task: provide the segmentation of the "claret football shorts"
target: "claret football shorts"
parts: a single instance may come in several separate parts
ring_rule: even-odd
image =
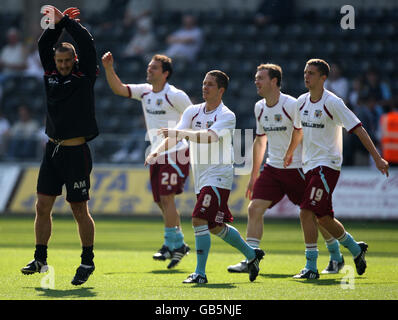
[[[157,164],[150,165],[150,181],[152,190],[153,198],[155,202],[160,202],[160,196],[166,196],[172,194],[179,194],[183,192],[186,179],[189,175],[189,151],[188,148],[185,152],[185,156],[187,161],[182,161],[176,156],[166,156],[159,159]]]
[[[300,206],[302,209],[306,209],[314,212],[317,217],[320,217],[328,215],[334,218],[334,214],[332,204],[332,194],[339,179],[340,171],[335,170],[325,166],[319,166],[307,172],[305,176],[306,180],[306,186],[302,202]]]
[[[298,205],[301,203],[305,188],[305,177],[301,168],[282,169],[273,167],[265,163],[263,171],[257,179],[253,188],[252,200],[257,199],[272,201],[270,208],[271,208],[275,205],[286,195],[292,203]]]
[[[192,216],[198,218],[208,221],[209,230],[217,226],[221,226],[223,223],[231,222],[233,221],[233,217],[228,207],[228,201],[230,190],[220,188],[211,186],[206,186],[201,189],[199,194],[197,194],[197,202],[194,209]]]

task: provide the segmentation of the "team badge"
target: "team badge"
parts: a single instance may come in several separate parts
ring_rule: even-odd
[[[207,125],[206,123],[207,128],[210,128],[214,122],[215,121],[207,121]]]
[[[320,118],[322,115],[322,110],[315,110],[315,116],[316,118]]]
[[[276,122],[281,122],[282,118],[281,114],[276,114],[275,113],[274,118]]]
[[[162,99],[158,99],[157,98],[156,103],[157,106],[161,106],[163,102],[163,100]]]

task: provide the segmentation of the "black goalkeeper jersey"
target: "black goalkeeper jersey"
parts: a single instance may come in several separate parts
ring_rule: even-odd
[[[79,137],[85,137],[87,141],[92,140],[99,134],[95,114],[94,86],[99,70],[93,37],[83,26],[67,16],[65,16],[60,22],[55,25],[55,29],[46,29],[40,37],[38,44],[41,62],[45,72],[44,77],[47,101],[46,134],[51,138],[59,140],[69,139]],[[55,52],[54,47],[62,33],[64,28],[77,44],[77,48],[78,62],[76,62],[72,72],[67,76],[63,76],[57,71],[54,59]]]

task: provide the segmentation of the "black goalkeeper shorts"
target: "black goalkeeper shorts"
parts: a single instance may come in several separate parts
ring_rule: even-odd
[[[37,193],[52,196],[57,196],[62,194],[62,188],[64,184],[67,192],[66,199],[69,202],[81,202],[89,200],[90,179],[90,175],[92,168],[92,160],[90,150],[86,143],[78,146],[58,146],[50,140],[46,145],[44,156],[40,168],[37,185]]]

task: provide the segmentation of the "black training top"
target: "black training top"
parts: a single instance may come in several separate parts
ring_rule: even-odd
[[[47,100],[46,134],[51,138],[59,140],[63,140],[78,137],[85,137],[87,141],[92,140],[99,134],[95,116],[94,85],[98,74],[99,68],[97,62],[96,51],[93,38],[89,32],[80,24],[66,15],[60,22],[55,25],[55,29],[46,29],[40,37],[38,44],[41,62],[45,72],[44,78]],[[54,46],[58,40],[64,28],[71,36],[77,44],[78,59],[71,73],[67,76],[63,76],[57,71],[54,58],[55,53]]]

